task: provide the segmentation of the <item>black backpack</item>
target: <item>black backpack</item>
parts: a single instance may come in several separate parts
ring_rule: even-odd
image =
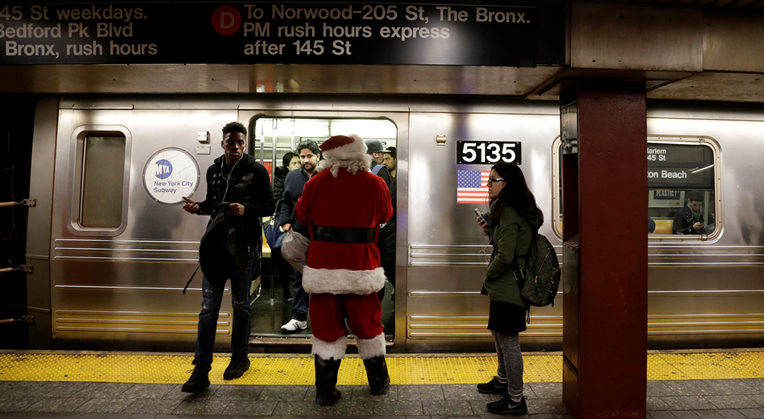
[[[525,270],[521,270],[516,260],[512,261],[512,267],[523,298],[531,305],[540,307],[554,304],[554,300],[557,293],[561,277],[561,273],[557,255],[553,246],[544,235],[534,232],[528,254],[525,256],[526,262]]]
[[[203,273],[211,282],[223,283],[227,280],[246,273],[247,264],[249,253],[249,247],[244,235],[244,231],[240,218],[231,215],[228,202],[222,202],[216,207],[215,216],[208,225],[200,243],[199,254],[199,262]],[[196,270],[188,282],[186,288],[196,274]]]

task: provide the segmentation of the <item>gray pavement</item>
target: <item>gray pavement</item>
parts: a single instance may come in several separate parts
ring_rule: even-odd
[[[389,394],[372,398],[366,386],[338,386],[344,397],[333,407],[320,407],[314,403],[315,390],[313,386],[214,385],[200,395],[189,395],[181,392],[178,384],[139,384],[60,382],[0,382],[0,419],[22,418],[93,419],[230,419],[238,418],[283,419],[331,416],[346,419],[434,419],[439,418],[468,419],[486,419],[497,416],[486,412],[485,403],[496,400],[500,396],[479,394],[473,385],[403,385],[391,386]],[[718,419],[763,418],[763,379],[731,379],[721,380],[650,381],[646,384],[647,419]],[[515,417],[537,419],[562,419],[571,417],[562,401],[562,383],[527,383],[525,391],[530,414]]]

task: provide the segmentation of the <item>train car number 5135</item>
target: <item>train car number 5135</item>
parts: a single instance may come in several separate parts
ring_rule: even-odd
[[[521,142],[475,141],[457,141],[457,164],[495,164],[501,162],[521,164]]]

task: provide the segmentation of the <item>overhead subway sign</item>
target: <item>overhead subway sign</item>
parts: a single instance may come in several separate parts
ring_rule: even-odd
[[[0,65],[21,64],[243,63],[470,65],[518,66],[559,65],[564,61],[565,22],[563,6],[556,2],[532,2],[499,5],[350,3],[211,3],[21,4],[0,6]]]

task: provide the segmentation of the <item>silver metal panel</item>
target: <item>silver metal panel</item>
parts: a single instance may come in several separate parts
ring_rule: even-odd
[[[28,209],[26,261],[32,268],[32,273],[27,273],[27,301],[29,314],[35,316],[35,323],[29,325],[29,347],[34,349],[49,348],[51,344],[50,297],[50,283],[49,248],[53,197],[51,193],[53,188],[56,129],[58,121],[58,101],[56,97],[47,97],[40,100],[36,107],[31,166],[30,193],[29,198],[37,199],[37,205]]]
[[[649,110],[648,131],[652,136],[708,136],[719,142],[719,216],[723,221],[721,235],[706,242],[674,240],[652,241],[649,246],[649,346],[707,345],[750,344],[762,338],[763,217],[761,161],[745,157],[763,154],[762,114],[734,108],[684,107],[670,105]],[[478,293],[491,249],[473,223],[472,205],[456,205],[456,169],[489,169],[455,164],[455,141],[461,139],[503,139],[524,141],[524,163],[522,167],[548,221],[543,232],[559,247],[551,228],[552,212],[553,173],[550,156],[559,125],[557,115],[545,121],[543,116],[525,118],[515,125],[511,115],[513,106],[509,105],[489,116],[467,112],[433,113],[412,112],[412,141],[410,147],[410,207],[419,211],[410,211],[409,282],[407,293],[407,349],[412,350],[435,350],[441,348],[462,348],[466,341],[490,343],[490,335],[486,329],[488,301]],[[562,299],[554,307],[532,308],[529,329],[521,334],[522,343],[528,348],[555,348],[560,346]],[[435,136],[439,134],[447,136],[447,146],[436,146]],[[531,164],[527,158],[535,155],[541,156]]]
[[[548,220],[551,207],[552,185],[551,148],[560,128],[556,106],[541,107],[532,113],[524,113],[528,110],[510,106],[494,109],[494,113],[472,113],[467,105],[458,112],[446,113],[412,113],[409,165],[410,186],[409,195],[409,232],[410,240],[407,313],[409,326],[407,347],[417,347],[419,339],[428,339],[427,347],[452,347],[454,339],[478,339],[485,346],[490,340],[484,325],[480,332],[464,326],[431,328],[422,318],[451,318],[457,315],[478,318],[488,315],[488,298],[479,295],[491,248],[475,222],[474,207],[485,213],[489,205],[457,204],[457,170],[489,170],[489,165],[456,165],[456,141],[461,140],[491,140],[522,141],[522,168],[531,189]],[[521,340],[545,347],[557,339],[549,340],[548,327],[534,326]],[[532,316],[560,315],[560,305],[532,311]],[[446,146],[436,145],[436,135],[446,135]],[[436,320],[436,324],[458,324],[461,320],[454,322]],[[547,223],[541,232],[552,237]]]
[[[80,341],[123,341],[138,345],[145,343],[194,343],[196,330],[187,322],[195,320],[199,309],[201,273],[185,296],[181,292],[186,280],[190,277],[198,261],[197,248],[208,217],[189,215],[178,205],[167,205],[156,202],[145,191],[142,179],[144,164],[154,152],[166,147],[180,147],[196,157],[202,177],[195,199],[204,199],[206,169],[219,154],[196,155],[197,131],[219,132],[222,126],[236,118],[235,107],[225,110],[121,110],[109,101],[92,101],[74,108],[97,110],[61,109],[56,158],[57,169],[54,193],[52,237],[50,243],[52,278],[51,282],[53,337],[57,342]],[[76,147],[72,144],[78,131],[97,130],[116,126],[123,127],[133,138],[128,154],[129,180],[125,185],[123,230],[90,233],[70,227],[77,221],[71,198],[75,195],[73,177]],[[229,318],[232,312],[230,299],[224,298],[221,310],[221,319]],[[230,334],[230,323],[224,320],[219,326],[219,333]]]

